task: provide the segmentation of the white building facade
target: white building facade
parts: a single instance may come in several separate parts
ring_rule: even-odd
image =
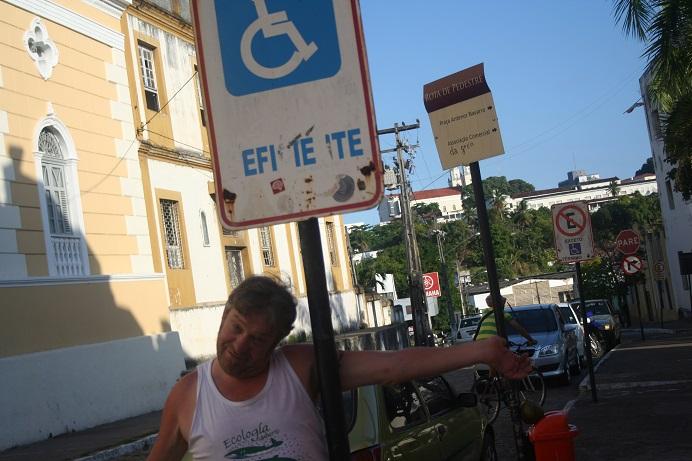
[[[665,264],[666,268],[666,277],[670,282],[674,305],[676,305],[680,314],[686,317],[690,317],[692,313],[692,292],[690,286],[690,275],[682,275],[679,261],[679,253],[692,253],[692,201],[685,201],[681,193],[675,191],[673,181],[667,177],[672,167],[666,160],[666,154],[664,145],[660,137],[660,126],[659,113],[657,108],[648,97],[647,90],[650,77],[645,73],[640,79],[640,84],[656,175],[658,187],[661,192],[659,196],[665,234],[666,246]]]

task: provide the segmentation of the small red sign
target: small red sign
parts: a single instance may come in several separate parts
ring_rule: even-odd
[[[616,249],[626,255],[635,254],[639,248],[640,244],[640,237],[638,233],[631,229],[626,229],[619,233],[616,239]]]
[[[423,274],[423,283],[426,297],[440,297],[441,295],[440,285],[439,281],[438,272],[432,272]]]

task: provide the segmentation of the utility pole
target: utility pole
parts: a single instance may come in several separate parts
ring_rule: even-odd
[[[397,156],[396,160],[398,173],[397,177],[400,190],[400,199],[402,219],[404,226],[404,240],[407,258],[407,265],[409,276],[409,291],[410,295],[414,328],[415,346],[433,346],[434,344],[428,317],[422,277],[422,270],[414,226],[410,206],[410,187],[406,175],[406,165],[403,158],[403,152],[410,148],[402,142],[399,132],[420,128],[418,119],[415,124],[408,125],[395,123],[393,127],[376,131],[378,135],[395,134],[396,148],[382,150],[381,153],[396,152]]]

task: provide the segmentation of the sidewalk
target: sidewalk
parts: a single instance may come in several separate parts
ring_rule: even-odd
[[[642,342],[639,328],[632,328],[624,332],[622,344],[613,350],[600,362],[595,375],[598,401],[594,404],[588,384],[588,376],[581,384],[582,392],[569,413],[568,421],[578,427],[580,434],[575,440],[576,458],[581,461],[612,460],[639,461],[661,459],[671,461],[692,459],[692,437],[686,432],[692,425],[692,323],[683,321],[665,324],[663,328],[645,328],[644,332],[646,340]]]
[[[623,331],[622,344],[605,356],[596,369],[598,402],[593,404],[590,391],[586,386],[588,378],[583,382],[580,395],[569,413],[568,420],[579,428],[580,434],[575,440],[576,459],[582,461],[620,460],[641,461],[658,459],[687,461],[692,459],[692,437],[685,432],[692,426],[692,321],[667,322],[661,330],[657,324],[643,330],[647,341],[641,341],[638,325]],[[152,443],[160,422],[160,411],[147,414],[5,451],[0,454],[0,461],[58,461],[65,460],[98,461],[114,460],[133,452],[140,451]]]

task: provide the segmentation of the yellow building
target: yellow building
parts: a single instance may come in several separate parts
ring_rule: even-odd
[[[154,270],[140,166],[125,63],[125,42],[120,21],[131,0],[0,0],[0,249],[0,401],[0,449],[130,416],[160,408],[168,390],[184,366],[178,333],[171,333],[165,275]]]

